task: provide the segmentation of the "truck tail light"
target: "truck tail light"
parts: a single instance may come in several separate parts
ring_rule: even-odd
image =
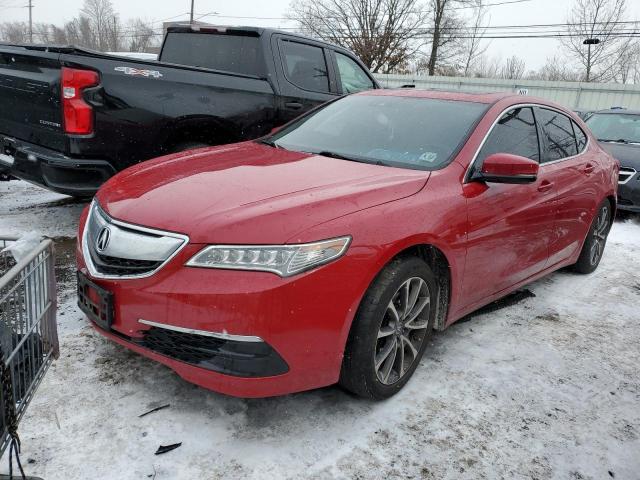
[[[62,101],[64,124],[64,132],[70,134],[85,135],[93,133],[94,125],[94,115],[93,108],[83,100],[82,95],[83,89],[98,85],[99,81],[98,73],[90,70],[75,69],[62,67]]]

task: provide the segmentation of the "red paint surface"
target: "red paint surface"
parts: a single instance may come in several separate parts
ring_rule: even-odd
[[[458,94],[435,92],[377,90],[366,95],[398,95],[469,100],[493,104],[451,164],[439,171],[427,172],[363,164],[275,149],[251,142],[177,154],[142,163],[112,178],[99,192],[96,199],[109,214],[122,221],[188,234],[192,242],[155,275],[144,279],[116,281],[93,279],[115,294],[115,330],[133,337],[146,328],[137,322],[140,318],[189,328],[259,336],[277,350],[291,368],[282,376],[245,380],[183,364],[107,335],[140,353],[168,365],[187,380],[220,392],[247,397],[270,396],[324,386],[337,382],[346,339],[361,298],[379,271],[397,254],[410,247],[426,243],[440,249],[450,265],[451,281],[447,326],[468,313],[553,270],[575,262],[598,205],[607,197],[616,197],[617,163],[591,139],[587,151],[572,159],[539,167],[537,181],[524,185],[464,183],[465,171],[496,116],[510,105],[529,102],[549,105],[544,101],[517,96]],[[353,240],[344,257],[320,268],[287,278],[261,272],[187,268],[183,264],[206,244],[279,244],[311,241],[351,234]],[[87,274],[81,254],[78,250],[78,267]],[[81,220],[80,239],[86,213]]]

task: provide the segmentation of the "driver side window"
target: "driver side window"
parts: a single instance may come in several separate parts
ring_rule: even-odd
[[[538,136],[535,120],[531,107],[519,107],[511,110],[504,114],[494,126],[481,149],[479,153],[476,165],[480,166],[486,157],[496,153],[504,153],[513,154],[528,158],[540,162],[540,154]]]

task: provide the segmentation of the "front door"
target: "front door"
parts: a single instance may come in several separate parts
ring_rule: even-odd
[[[466,306],[479,305],[489,297],[526,279],[546,268],[549,252],[549,240],[553,231],[556,209],[554,183],[542,172],[534,183],[521,185],[473,182],[463,185],[468,207],[468,245],[463,286],[463,296]],[[472,167],[480,169],[485,158],[494,153],[510,153],[540,161],[540,144],[534,115],[531,107],[516,107],[503,114],[489,134]]]

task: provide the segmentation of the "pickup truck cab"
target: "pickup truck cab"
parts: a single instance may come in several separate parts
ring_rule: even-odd
[[[58,192],[80,197],[92,196],[103,182],[122,169],[151,158],[191,148],[237,142],[257,138],[314,107],[345,94],[379,87],[372,75],[353,53],[340,47],[286,32],[252,27],[208,27],[187,25],[170,27],[165,37],[158,61],[126,58],[73,47],[0,45],[0,170]]]

